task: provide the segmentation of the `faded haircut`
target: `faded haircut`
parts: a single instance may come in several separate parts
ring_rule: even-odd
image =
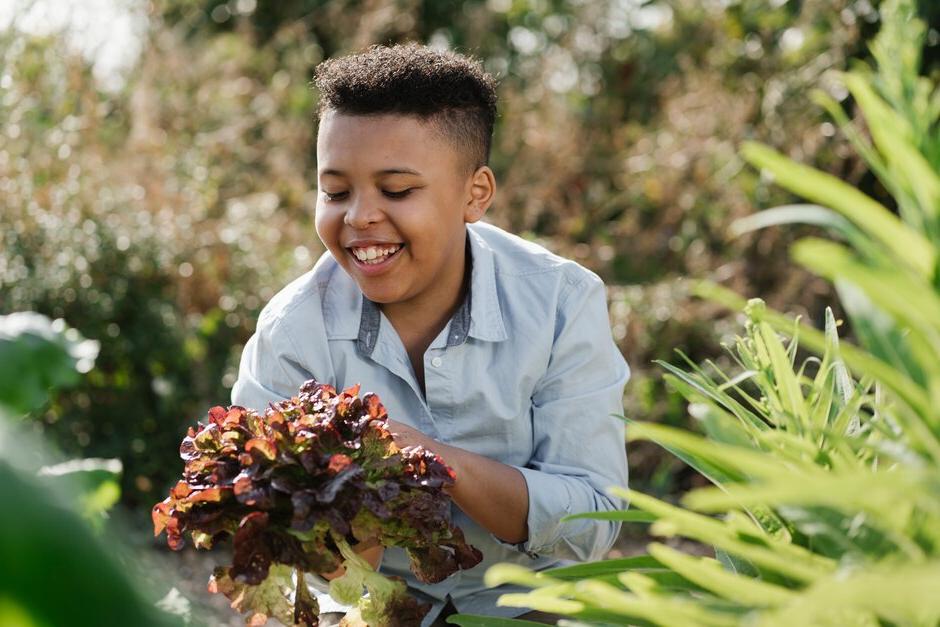
[[[327,60],[318,65],[315,72],[315,85],[319,93],[318,122],[327,111],[357,115],[393,114],[410,115],[435,125],[443,136],[457,149],[468,172],[488,163],[496,114],[496,81],[475,59],[455,52],[435,50],[415,43],[390,46],[375,45],[359,53]]]

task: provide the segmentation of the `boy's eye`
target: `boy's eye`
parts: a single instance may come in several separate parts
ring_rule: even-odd
[[[349,192],[332,192],[323,191],[323,193],[327,198],[327,199],[332,201],[341,199],[345,197]]]
[[[394,191],[384,190],[383,193],[385,196],[394,199],[398,199],[403,198],[407,196],[412,192],[412,188],[410,188],[400,191]]]

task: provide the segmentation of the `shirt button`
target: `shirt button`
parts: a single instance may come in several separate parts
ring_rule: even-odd
[[[434,367],[440,367],[443,363],[441,358],[439,357],[434,357],[431,361],[431,365]]]

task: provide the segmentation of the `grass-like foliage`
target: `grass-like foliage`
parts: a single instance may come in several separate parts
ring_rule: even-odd
[[[568,615],[583,624],[723,625],[936,625],[940,619],[940,352],[940,130],[940,91],[917,71],[925,27],[915,19],[912,2],[894,1],[882,5],[883,29],[872,45],[877,69],[857,69],[842,78],[865,119],[866,135],[835,102],[820,98],[897,203],[898,214],[836,178],[790,160],[763,145],[745,145],[744,158],[774,177],[777,184],[814,203],[766,211],[738,226],[743,230],[799,220],[827,226],[840,241],[806,238],[791,251],[797,262],[835,283],[860,345],[839,342],[837,320],[827,311],[824,332],[803,325],[713,285],[702,285],[700,294],[745,310],[746,331],[729,349],[740,368],[725,374],[714,363],[683,368],[663,363],[669,383],[685,397],[706,436],[655,424],[630,421],[629,439],[654,440],[698,470],[715,485],[686,493],[680,508],[640,493],[614,489],[638,510],[612,514],[626,521],[652,521],[653,535],[685,537],[714,547],[717,558],[695,557],[654,542],[646,556],[534,573],[506,565],[495,566],[486,575],[490,584],[512,582],[532,587],[532,592],[504,595],[499,603]],[[798,343],[817,355],[800,360]],[[453,620],[460,625],[477,624],[472,616]]]
[[[387,412],[375,394],[358,395],[358,385],[338,393],[332,386],[307,381],[295,397],[271,405],[262,415],[241,407],[211,408],[207,424],[190,429],[179,450],[185,464],[183,476],[164,501],[152,508],[155,535],[166,531],[170,548],[181,550],[187,532],[198,548],[209,548],[219,541],[232,538],[234,549],[232,566],[216,568],[209,589],[229,597],[235,610],[248,613],[250,624],[262,624],[270,616],[286,624],[317,625],[318,604],[306,586],[304,573],[331,573],[343,565],[344,573],[331,581],[330,594],[340,602],[360,606],[361,625],[418,626],[429,608],[408,595],[405,582],[380,575],[349,546],[358,542],[404,547],[411,561],[411,568],[418,580],[434,584],[461,569],[472,568],[483,558],[479,551],[465,542],[462,531],[450,522],[450,498],[443,490],[453,484],[455,475],[439,456],[418,446],[399,449],[387,427]],[[370,591],[369,599],[361,599],[364,587]]]

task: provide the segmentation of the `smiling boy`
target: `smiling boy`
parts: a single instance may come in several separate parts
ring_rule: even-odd
[[[496,562],[514,562],[539,570],[565,561],[602,559],[620,529],[616,522],[588,520],[560,521],[566,514],[615,510],[621,504],[604,492],[609,486],[627,484],[622,423],[610,415],[622,413],[622,392],[630,371],[611,338],[603,283],[593,273],[536,245],[480,221],[494,200],[497,182],[487,164],[496,110],[494,80],[469,58],[412,44],[392,47],[376,46],[362,53],[327,61],[317,67],[318,109],[316,230],[327,250],[312,270],[287,286],[263,309],[255,334],[244,349],[232,403],[257,409],[294,394],[304,380],[314,378],[341,388],[357,383],[383,398],[399,445],[420,444],[440,454],[456,471],[453,517],[484,556],[482,564],[433,585],[421,585],[410,575],[404,551],[387,549],[381,571],[404,577],[418,596],[434,604],[424,626],[454,611],[516,617],[526,610],[496,606],[496,599],[509,588],[487,590],[481,576]],[[550,620],[547,615],[526,614],[527,619]]]

